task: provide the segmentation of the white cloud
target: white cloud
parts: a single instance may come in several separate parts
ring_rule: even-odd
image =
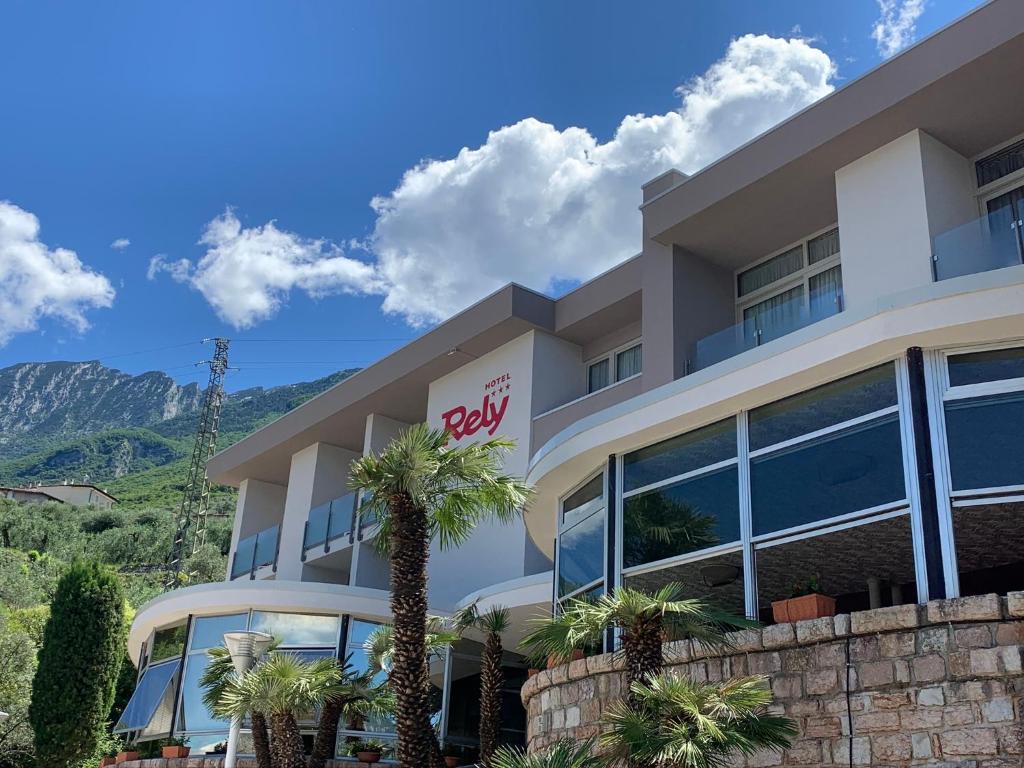
[[[116,250],[123,250],[127,248],[130,244],[130,240],[127,238],[118,238],[112,242],[110,247]]]
[[[916,22],[925,11],[925,0],[877,0],[880,16],[873,27],[871,36],[875,40],[879,53],[886,58],[893,56],[912,42],[916,35]]]
[[[84,331],[89,325],[84,313],[89,309],[111,307],[116,292],[106,277],[85,267],[75,252],[64,248],[50,248],[39,240],[40,225],[37,216],[9,202],[0,201],[0,345],[6,344],[15,334],[35,330],[41,318],[53,318],[65,322],[78,331]]]
[[[418,325],[443,319],[511,280],[542,291],[562,280],[575,281],[590,278],[637,252],[641,245],[640,184],[673,166],[690,174],[833,90],[835,67],[828,55],[804,40],[747,35],[732,41],[724,56],[703,73],[678,89],[681,107],[666,114],[625,116],[612,139],[602,144],[584,128],[559,129],[531,117],[491,133],[482,147],[463,149],[454,159],[426,161],[406,172],[396,190],[371,202],[378,216],[369,245],[377,257],[379,273],[385,284],[384,309]]]
[[[377,218],[372,235],[361,245],[374,260],[356,260],[328,241],[308,239],[277,229],[273,222],[245,229],[231,210],[209,223],[201,241],[208,249],[198,264],[156,257],[150,264],[149,277],[165,272],[200,291],[222,319],[242,329],[273,316],[295,289],[316,297],[339,292],[382,295],[384,310],[416,326],[443,320],[512,280],[543,292],[558,284],[588,279],[636,253],[641,248],[640,184],[674,166],[690,174],[833,90],[835,67],[828,55],[804,39],[747,35],[732,41],[723,57],[678,90],[679,108],[666,114],[625,116],[611,139],[602,143],[583,127],[560,129],[531,117],[491,132],[480,147],[462,149],[453,159],[427,160],[408,170],[392,193],[372,199]]]
[[[186,282],[202,293],[221,319],[239,329],[250,327],[273,316],[287,299],[292,290],[300,290],[315,298],[343,292],[373,292],[377,290],[377,280],[373,266],[344,255],[338,247],[328,241],[307,239],[296,234],[278,229],[273,222],[245,229],[232,210],[227,210],[207,224],[199,242],[207,247],[206,253],[194,266],[187,258],[168,263],[162,255],[151,259],[147,276],[153,279],[161,272],[167,272],[178,282]]]

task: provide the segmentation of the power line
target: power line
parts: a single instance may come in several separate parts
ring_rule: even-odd
[[[386,342],[409,341],[416,337],[353,337],[351,338],[249,338],[232,339],[232,343],[258,342],[279,343],[299,343],[310,342],[315,343],[322,342],[335,343],[358,342]]]

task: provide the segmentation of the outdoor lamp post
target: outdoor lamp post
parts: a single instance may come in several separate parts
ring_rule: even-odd
[[[250,670],[257,660],[266,653],[273,641],[273,637],[266,633],[250,631],[225,632],[224,641],[229,653],[234,667],[240,676]],[[241,726],[241,718],[235,715],[231,720],[224,768],[235,768],[238,743]]]

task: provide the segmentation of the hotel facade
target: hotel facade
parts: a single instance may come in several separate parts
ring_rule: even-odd
[[[201,750],[224,740],[227,726],[204,709],[198,684],[210,648],[230,629],[268,630],[297,653],[365,660],[361,645],[375,626],[389,621],[388,564],[374,549],[375,521],[359,518],[347,474],[352,460],[380,450],[407,425],[422,422],[449,429],[456,443],[502,434],[517,441],[505,469],[526,479],[537,495],[520,522],[484,525],[458,550],[431,553],[429,572],[431,610],[446,614],[472,602],[511,609],[504,737],[523,744],[528,722],[519,698],[528,666],[516,650],[529,618],[557,610],[559,602],[625,585],[651,589],[672,581],[732,612],[773,624],[772,604],[812,581],[843,613],[1024,589],[1024,100],[1016,97],[1024,64],[1024,3],[994,0],[690,177],[670,169],[638,190],[643,227],[638,255],[557,299],[511,284],[215,456],[207,467],[212,481],[240,489],[226,580],[179,589],[141,608],[130,631],[130,652],[140,668],[139,688],[118,728],[140,740],[175,735]],[[472,749],[476,740],[480,639],[469,636],[432,663],[437,722],[443,741]],[[391,726],[383,720],[367,727],[386,736]]]

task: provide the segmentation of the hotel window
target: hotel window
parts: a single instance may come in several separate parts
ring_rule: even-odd
[[[605,566],[606,511],[604,473],[598,473],[562,500],[559,518],[556,560],[557,574],[557,601],[582,597],[595,590],[599,595],[603,589]]]
[[[946,479],[950,525],[961,595],[999,593],[1024,589],[1024,481],[1024,346],[954,352],[944,355],[944,389],[941,408],[945,441]]]
[[[173,718],[174,702],[185,646],[186,624],[181,624],[173,627],[157,630],[149,643],[149,653],[134,691],[113,729],[115,733],[129,734],[134,741],[141,741],[169,736]]]
[[[731,418],[626,455],[623,459],[623,504],[622,569],[625,585],[651,592],[669,582],[683,583],[688,597],[702,597],[722,609],[742,616],[744,612],[744,590],[736,418]]]
[[[639,342],[633,341],[606,354],[600,358],[590,361],[587,366],[587,390],[588,394],[604,388],[615,382],[619,382],[642,373],[642,346]]]
[[[786,249],[736,274],[737,318],[742,324],[745,343],[755,346],[787,334],[808,324],[835,314],[843,309],[842,278],[838,227],[825,232]]]

